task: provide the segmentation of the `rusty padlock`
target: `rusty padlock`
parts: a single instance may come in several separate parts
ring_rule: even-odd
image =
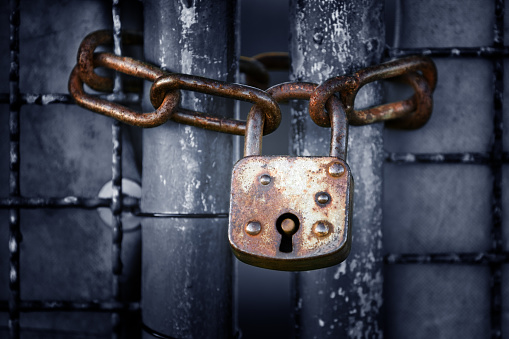
[[[235,164],[232,175],[229,226],[229,242],[236,257],[245,263],[269,269],[292,271],[317,269],[334,265],[344,261],[350,252],[351,242],[351,222],[353,198],[353,179],[349,168],[345,161],[348,125],[342,103],[335,96],[329,101],[334,101],[329,107],[332,128],[330,157],[260,156],[263,122],[263,114],[255,110],[250,112],[247,122],[244,157]]]

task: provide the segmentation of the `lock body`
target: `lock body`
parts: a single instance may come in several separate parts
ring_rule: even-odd
[[[247,156],[238,161],[233,168],[230,205],[229,240],[234,253],[238,259],[248,264],[271,269],[293,271],[316,269],[334,265],[344,261],[350,252],[351,240],[351,228],[350,219],[352,214],[353,180],[349,167],[342,159],[334,157],[249,156]]]

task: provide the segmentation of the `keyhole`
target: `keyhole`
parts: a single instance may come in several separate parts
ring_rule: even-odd
[[[298,217],[293,214],[289,213],[285,213],[278,218],[276,222],[276,226],[277,230],[281,235],[281,240],[279,250],[280,252],[289,253],[293,251],[292,236],[298,231],[299,225],[299,221]]]

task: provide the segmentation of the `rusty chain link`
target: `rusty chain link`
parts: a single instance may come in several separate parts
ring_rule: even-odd
[[[294,99],[305,100],[309,100],[312,95],[318,86],[317,84],[306,82],[289,82],[275,85],[265,91],[279,103]],[[348,129],[346,125],[346,115],[340,101],[337,97],[333,96],[326,103],[327,110],[330,112],[336,112],[342,118],[333,126],[337,133],[332,132],[340,137],[335,143],[331,143],[331,147],[336,144],[336,147],[330,149],[330,153],[344,158],[346,153],[348,134]],[[246,129],[244,149],[244,154],[260,154],[261,148],[261,138],[249,137],[248,133],[252,133],[255,136],[262,133],[265,117],[257,106],[253,106],[250,111],[247,119],[247,123],[251,127]]]
[[[287,53],[265,53],[250,57],[240,57],[239,68],[246,76],[247,85],[230,83],[196,76],[168,72],[155,66],[129,57],[119,56],[106,52],[94,52],[98,46],[112,44],[112,31],[102,30],[91,33],[82,41],[78,53],[78,63],[71,73],[69,81],[69,91],[78,105],[98,113],[109,116],[128,124],[143,127],[156,127],[170,120],[185,124],[225,133],[244,135],[246,130],[246,122],[201,112],[193,111],[179,107],[181,89],[215,95],[253,103],[250,116],[260,116],[260,119],[250,119],[264,135],[271,133],[278,128],[281,121],[281,113],[277,103],[291,99],[309,99],[309,115],[317,125],[325,127],[331,126],[328,112],[332,110],[343,110],[350,125],[364,125],[387,120],[387,126],[395,128],[414,129],[423,126],[430,118],[432,107],[432,94],[436,85],[436,67],[430,58],[419,56],[413,56],[362,69],[351,75],[345,75],[331,78],[320,85],[300,82],[278,84],[264,91],[270,81],[268,71],[277,70],[289,70],[290,60]],[[100,76],[94,71],[99,66],[132,76],[154,82],[150,91],[150,100],[156,111],[148,113],[140,113],[122,105],[86,93],[83,88],[84,83],[96,91],[110,92],[114,86],[111,78]],[[359,90],[369,82],[392,78],[410,85],[415,92],[411,98],[361,110],[354,110],[355,98]],[[143,40],[140,34],[124,32],[121,39],[125,45],[142,44]],[[140,91],[139,87],[126,86],[126,90]],[[340,100],[334,95],[339,94]]]
[[[325,108],[326,101],[335,93],[340,93],[341,99],[344,105],[348,120],[350,125],[363,125],[381,121],[392,120],[388,127],[408,129],[414,129],[423,126],[430,118],[432,107],[432,93],[436,87],[437,75],[435,65],[430,58],[419,56],[411,56],[402,59],[390,61],[379,65],[367,67],[351,75],[339,76],[328,79],[317,88],[310,99],[309,110],[310,115],[314,122],[320,126],[325,127],[330,127],[330,120]],[[354,110],[355,97],[360,89],[365,85],[372,82],[391,78],[395,78],[412,86],[415,93],[412,98],[361,110]],[[417,71],[423,72],[421,76]]]

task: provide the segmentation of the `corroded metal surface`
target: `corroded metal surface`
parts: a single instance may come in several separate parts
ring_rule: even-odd
[[[79,105],[95,112],[109,116],[129,124],[142,127],[156,127],[169,120],[214,131],[240,135],[244,135],[247,123],[238,120],[181,108],[179,104],[181,94],[179,90],[184,89],[241,100],[252,102],[262,107],[265,114],[263,129],[264,135],[269,134],[278,128],[281,118],[279,109],[272,99],[263,91],[253,87],[230,83],[184,74],[171,74],[165,70],[144,62],[127,57],[123,57],[110,53],[94,53],[96,46],[112,43],[111,31],[103,30],[90,33],[81,43],[78,53],[78,64],[72,72],[69,81],[69,91]],[[397,60],[393,60],[383,64],[364,68],[351,75],[331,77],[314,89],[310,99],[310,116],[318,126],[327,127],[331,125],[326,103],[335,93],[339,91],[350,125],[365,125],[381,121],[398,120],[387,125],[394,128],[416,129],[424,125],[430,117],[432,108],[432,93],[436,85],[436,69],[432,60],[423,56],[412,56]],[[97,67],[104,67],[126,74],[154,82],[150,94],[150,99],[156,111],[149,113],[139,113],[127,107],[86,93],[83,89],[83,83],[98,91],[112,91],[113,80],[107,77],[100,76],[93,71]],[[358,91],[365,85],[371,82],[394,77],[412,86],[416,93],[409,99],[359,110],[353,109]],[[289,53],[279,52],[268,52],[249,57],[241,57],[239,62],[240,70],[245,72],[248,84],[265,89],[269,80],[268,70],[287,70],[290,65]],[[143,37],[134,33],[123,33],[122,37],[126,44],[140,44]],[[289,90],[288,94],[293,95],[292,88],[281,84],[279,93]],[[121,85],[118,75],[115,81]]]
[[[157,215],[173,213],[182,217],[146,218],[142,221],[142,318],[145,326],[167,337],[180,338],[233,338],[235,333],[234,286],[235,267],[227,237],[227,221],[223,216],[228,210],[229,185],[232,165],[232,136],[176,123],[167,123],[155,128],[143,130],[143,161],[141,211]],[[238,2],[229,0],[211,1],[200,0],[184,1],[145,0],[144,5],[144,56],[147,61],[174,72],[190,74],[233,83],[237,72],[236,29]],[[182,90],[179,106],[189,110],[216,113],[228,118],[233,117],[233,101],[192,91]],[[150,89],[150,84],[146,82],[144,88],[147,99]],[[142,104],[146,110],[153,106],[146,99]],[[142,338],[154,338],[152,334],[144,332]]]
[[[340,100],[336,96],[331,96],[326,103],[327,111],[330,112],[331,121],[328,126],[333,126],[332,136],[334,136],[330,145],[330,155],[336,157],[345,158],[347,150],[348,128],[348,124],[343,106]],[[261,154],[262,139],[259,137],[264,129],[264,115],[259,106],[256,105],[251,108],[246,125],[244,152],[244,156]],[[286,102],[293,99],[309,100],[314,91],[318,85],[310,82],[302,82],[295,81],[275,85],[265,91],[279,103]]]
[[[425,124],[431,115],[432,107],[432,93],[436,87],[437,75],[435,64],[430,58],[422,56],[412,56],[397,60],[393,60],[379,65],[364,68],[350,76],[341,76],[330,78],[317,88],[310,100],[309,112],[314,122],[321,126],[326,127],[331,124],[325,109],[325,103],[334,93],[339,92],[351,125],[364,125],[375,122],[396,119],[405,117],[407,123],[403,123],[401,118],[399,124],[394,124],[390,127],[407,128],[418,128]],[[406,100],[358,110],[354,110],[354,104],[356,96],[360,89],[367,84],[378,80],[396,78],[411,85],[415,92],[413,97]],[[422,77],[418,75],[417,71],[422,72]],[[411,118],[407,118],[410,114]]]
[[[415,72],[411,72],[400,77],[400,80],[410,85],[414,90],[415,94],[408,100],[391,103],[395,107],[394,112],[397,112],[398,108],[400,109],[397,119],[395,114],[385,122],[385,126],[389,128],[402,129],[417,129],[423,127],[429,120],[432,114],[433,104],[432,90],[424,76],[422,76]],[[412,103],[413,109],[406,110],[402,107],[407,103]],[[385,105],[376,106],[382,108],[387,105],[392,105],[390,104],[383,104]],[[365,110],[367,111],[371,111],[375,109],[373,108]]]
[[[224,82],[207,78],[182,74],[171,74],[153,65],[132,58],[118,56],[107,52],[93,54],[93,50],[98,44],[111,42],[111,37],[107,38],[109,31],[98,31],[87,36],[81,46],[78,55],[78,64],[73,70],[69,79],[69,91],[79,105],[90,110],[116,119],[128,124],[140,127],[157,127],[169,120],[210,130],[239,135],[244,135],[246,122],[233,119],[186,109],[180,107],[180,89],[184,89],[247,101],[260,105],[266,116],[264,134],[268,134],[274,131],[279,126],[281,119],[281,113],[274,100],[263,91],[249,86]],[[112,79],[105,77],[101,77],[94,72],[94,67],[106,67],[122,73],[154,82],[151,92],[151,100],[156,111],[148,113],[142,113],[120,104],[86,93],[83,88],[83,82],[97,90],[107,91],[112,89]]]
[[[333,157],[291,157],[279,156],[271,157],[251,156],[242,159],[235,165],[232,177],[229,238],[234,253],[241,260],[249,264],[266,268],[291,271],[315,269],[334,265],[344,260],[350,251],[351,236],[350,223],[353,189],[353,181],[348,167],[343,160]],[[252,235],[246,227],[253,222],[261,224],[261,230]],[[345,169],[341,175],[331,175],[329,168],[340,165]],[[286,219],[292,220],[292,216],[298,221],[286,222],[289,233],[296,232],[289,236],[282,233],[283,224]],[[262,179],[267,175],[271,180],[266,184]],[[328,228],[321,226],[316,231],[316,225],[320,222]],[[285,249],[284,241],[290,242]],[[293,222],[297,226],[289,227]]]
[[[294,309],[293,338],[382,338],[381,313],[383,282],[382,272],[381,223],[382,166],[384,153],[383,149],[382,124],[372,124],[360,127],[350,127],[348,141],[348,163],[355,181],[355,190],[352,223],[352,248],[348,258],[337,266],[313,271],[293,273],[292,304]],[[384,46],[384,2],[380,0],[335,1],[315,0],[291,0],[290,5],[290,54],[292,61],[291,79],[321,83],[338,74],[351,74],[361,68],[380,62]],[[292,103],[292,150],[295,155],[323,155],[328,153],[328,144],[323,130],[308,118],[307,105]],[[368,84],[357,94],[356,103],[357,110],[382,103],[381,85],[376,82]]]
[[[128,124],[141,127],[153,127],[161,125],[170,119],[172,115],[172,108],[177,106],[178,102],[178,96],[167,96],[162,104],[156,111],[148,113],[141,113],[122,105],[86,93],[83,89],[83,83],[80,78],[78,68],[74,67],[69,80],[69,91],[76,101],[77,104],[83,107],[106,116],[112,117]]]
[[[290,157],[286,156],[268,157],[261,157],[262,134],[265,114],[255,106],[248,114],[244,152],[245,157],[234,166],[231,185],[229,239],[234,253],[241,260],[249,264],[272,269],[293,271],[317,269],[334,265],[342,261],[349,255],[351,239],[350,218],[352,211],[353,180],[349,168],[342,158],[346,156],[348,125],[343,107],[338,98],[331,97],[327,104],[331,114],[331,124],[330,157]],[[288,82],[271,87],[267,92],[280,103],[292,99],[309,99],[317,85],[312,83],[300,82]]]
[[[263,91],[249,86],[210,79],[203,77],[181,74],[169,74],[156,80],[152,86],[150,93],[151,102],[154,107],[159,107],[164,100],[172,93],[178,95],[180,89],[189,90],[202,93],[251,102],[260,107],[265,115],[265,123],[264,134],[268,134],[274,131],[279,125],[281,121],[281,113],[279,107],[273,98]],[[242,122],[232,119],[232,123],[240,124]],[[194,125],[200,127],[201,123]],[[202,112],[200,116],[206,116]],[[209,117],[214,118],[214,116]]]
[[[80,72],[80,77],[84,83],[85,83],[94,90],[109,92],[113,90],[113,80],[108,77],[104,77],[99,75],[94,72],[94,68],[97,67],[94,61],[94,52],[96,48],[101,45],[112,45],[114,37],[112,30],[100,30],[90,33],[85,37],[80,45],[77,58]],[[143,43],[143,38],[141,34],[125,32],[121,33],[122,43],[126,45],[138,44],[138,45]],[[107,54],[116,55],[111,53]]]

